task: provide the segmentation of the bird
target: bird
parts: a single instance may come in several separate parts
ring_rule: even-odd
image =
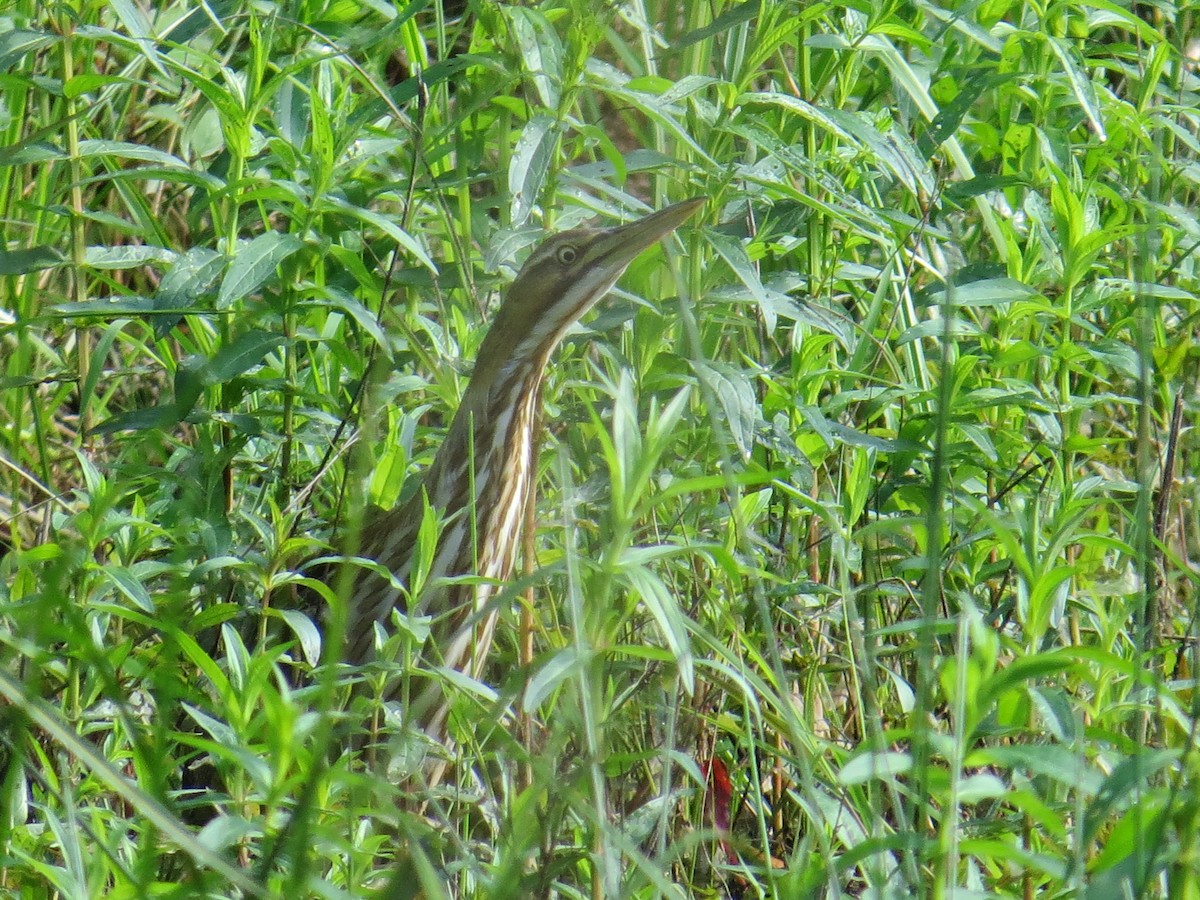
[[[704,205],[705,198],[691,198],[621,226],[576,228],[550,236],[531,253],[508,289],[477,356],[472,374],[448,431],[415,493],[392,509],[368,514],[358,534],[356,555],[379,564],[392,578],[368,566],[350,566],[343,662],[359,667],[375,660],[376,625],[388,625],[393,609],[431,618],[432,663],[481,679],[487,662],[498,611],[493,599],[513,572],[521,544],[526,508],[533,490],[539,442],[542,385],[550,359],[569,327],[606,295],[631,262],[646,249],[673,232]],[[407,588],[426,506],[434,510],[442,522],[431,564],[418,596],[409,598]],[[441,740],[448,706],[431,695],[429,686],[415,705],[425,734]]]

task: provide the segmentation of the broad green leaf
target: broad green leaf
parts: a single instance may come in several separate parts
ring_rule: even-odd
[[[64,259],[59,249],[49,245],[42,245],[12,250],[0,247],[0,276],[11,276],[27,274],[59,265]]]
[[[759,421],[759,408],[752,384],[744,371],[726,364],[696,361],[697,374],[708,383],[721,407],[721,417],[743,458],[748,458],[752,450]]]
[[[512,225],[517,226],[524,224],[538,201],[546,179],[558,140],[558,129],[554,120],[548,116],[540,115],[530,120],[525,126],[514,148],[508,174],[508,186],[511,197],[510,210]]]
[[[1037,291],[1013,279],[1005,278],[978,281],[928,293],[922,299],[922,304],[929,306],[940,306],[947,302],[959,307],[971,308],[978,307],[987,307],[1024,300],[1037,295]]]
[[[122,431],[143,431],[151,429],[169,429],[180,422],[184,416],[180,414],[180,409],[174,402],[119,414],[111,417],[93,427],[92,433],[102,435]]]
[[[65,97],[76,99],[86,94],[112,84],[128,84],[129,80],[118,76],[93,73],[86,73],[72,77],[64,86],[63,91]]]
[[[5,72],[25,57],[53,44],[60,40],[59,36],[31,30],[13,28],[0,34],[0,72]]]
[[[913,762],[911,754],[905,752],[886,751],[882,752],[863,752],[853,758],[842,767],[837,776],[840,783],[846,785],[862,784],[874,780],[892,780],[894,776],[906,774],[911,771]]]
[[[543,106],[550,110],[558,110],[563,76],[562,70],[563,48],[557,33],[541,12],[533,7],[503,7],[504,13],[510,21],[524,64],[524,69],[535,85]]]
[[[261,362],[266,355],[283,345],[285,341],[282,335],[258,330],[251,330],[240,335],[229,344],[221,348],[216,355],[204,365],[201,375],[203,383],[207,386],[222,384],[242,374]]]
[[[578,668],[578,655],[574,646],[561,649],[538,668],[525,687],[522,702],[522,709],[527,713],[534,713],[541,705],[563,682],[574,674]]]
[[[388,339],[377,318],[353,295],[334,286],[330,286],[327,290],[325,301],[333,309],[341,310],[345,313],[374,340],[382,353],[390,355],[390,348]]]
[[[181,320],[182,315],[192,310],[202,296],[213,291],[227,262],[222,255],[209,248],[195,247],[177,257],[174,263],[164,276],[154,296],[153,311],[160,314],[154,322],[155,336],[161,339]]]
[[[990,800],[994,800],[1006,797],[1010,792],[1010,787],[998,777],[989,773],[981,773],[967,776],[960,783],[958,789],[958,798],[960,803],[970,805]]]
[[[277,266],[303,247],[303,242],[293,235],[269,231],[248,242],[239,242],[220,287],[217,299],[217,308],[224,310],[251,294],[273,277]]]
[[[322,637],[321,633],[311,618],[299,610],[291,609],[272,609],[272,612],[282,618],[297,638],[305,660],[309,665],[316,666],[321,660]]]

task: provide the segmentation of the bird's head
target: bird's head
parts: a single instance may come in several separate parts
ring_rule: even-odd
[[[578,228],[551,236],[534,250],[509,288],[480,354],[479,362],[497,364],[542,359],[552,350],[567,329],[608,292],[630,263],[644,250],[677,228],[704,204],[705,198],[691,198],[628,224],[605,228]]]

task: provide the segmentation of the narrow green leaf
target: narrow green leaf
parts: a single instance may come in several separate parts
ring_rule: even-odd
[[[80,156],[84,158],[102,158],[107,157],[152,162],[169,169],[175,168],[190,169],[187,163],[177,157],[156,148],[139,144],[111,140],[89,139],[80,142]]]
[[[655,620],[664,639],[677,664],[681,683],[688,695],[694,693],[695,687],[694,664],[688,635],[687,618],[661,579],[649,569],[635,564],[625,564],[623,560],[619,565],[621,573],[629,582]]]
[[[708,242],[727,263],[758,304],[764,318],[764,324],[768,331],[774,332],[777,322],[774,303],[762,285],[759,275],[741,242],[735,238],[715,230],[711,230],[705,234]]]
[[[149,21],[140,8],[129,0],[108,0],[109,4],[129,36],[140,42],[147,42],[153,37]]]
[[[1178,748],[1160,749],[1138,748],[1121,760],[1105,779],[1094,799],[1085,808],[1087,814],[1084,839],[1090,842],[1107,822],[1110,810],[1120,808],[1125,802],[1135,799],[1139,791],[1144,791],[1155,774],[1177,762],[1183,752]]]
[[[747,0],[728,9],[707,25],[693,30],[682,36],[671,45],[673,50],[680,50],[693,44],[707,39],[754,19],[758,16],[761,6],[761,0]]]
[[[1073,92],[1098,138],[1102,141],[1108,139],[1099,105],[1092,82],[1077,62],[1074,55],[1063,41],[1045,32],[1041,32],[1040,37],[1048,43],[1061,65]]]
[[[742,370],[724,363],[696,361],[697,374],[708,382],[721,406],[722,418],[743,458],[748,458],[752,449],[759,421],[759,408],[752,384]]]
[[[141,267],[146,265],[172,263],[176,257],[176,253],[166,248],[143,245],[124,245],[113,247],[87,247],[85,254],[85,264],[93,268],[105,270],[121,270]]]
[[[205,369],[208,360],[201,356],[189,356],[180,361],[176,368],[173,384],[176,410],[180,420],[187,417],[191,412],[207,385],[205,379]]]
[[[421,245],[407,232],[402,229],[390,218],[366,208],[346,203],[337,198],[326,198],[326,204],[372,225],[391,237],[433,273],[437,274],[438,268]]]
[[[118,589],[117,590],[144,612],[154,614],[156,610],[155,605],[143,584],[131,571],[124,567],[109,565],[101,567],[102,575]]]
[[[107,326],[99,341],[95,344],[87,370],[86,376],[80,386],[80,397],[79,414],[82,421],[89,421],[91,416],[91,407],[98,393],[96,389],[100,379],[105,370],[105,360],[110,359],[109,355],[115,341],[129,323],[129,320],[122,318],[112,322]]]

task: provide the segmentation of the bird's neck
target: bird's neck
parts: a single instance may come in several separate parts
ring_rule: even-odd
[[[533,480],[535,436],[540,424],[542,382],[546,359],[553,348],[547,347],[544,354],[499,364],[482,379],[478,368],[451,425],[445,441],[427,475],[425,485],[430,501],[448,517],[468,506],[473,506],[478,541],[483,541],[495,522],[500,534],[519,534],[519,520],[512,519],[523,511]]]

